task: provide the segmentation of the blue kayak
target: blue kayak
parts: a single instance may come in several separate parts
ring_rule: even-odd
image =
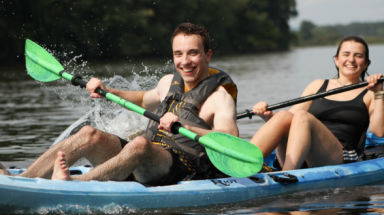
[[[105,182],[93,181],[89,182],[48,180],[39,178],[33,179],[14,176],[0,176],[0,208],[11,212],[20,211],[21,207],[23,212],[40,212],[49,209],[58,209],[69,212],[74,208],[82,208],[88,210],[100,210],[104,208],[119,209],[125,209],[131,211],[151,209],[173,208],[203,206],[240,202],[301,191],[324,188],[335,188],[373,184],[384,180],[384,158],[380,158],[382,151],[376,149],[377,153],[369,153],[369,160],[348,164],[296,170],[283,172],[281,171],[265,173],[260,173],[248,178],[226,178],[210,180],[202,180],[180,181],[177,185],[148,187],[136,182],[119,182],[111,181]],[[384,143],[384,139],[378,138],[371,134],[367,134],[366,147],[374,149]],[[84,174],[93,168],[80,166],[70,168],[72,174]],[[270,166],[275,159],[274,154],[264,159]],[[23,169],[9,169],[12,174],[20,174]]]

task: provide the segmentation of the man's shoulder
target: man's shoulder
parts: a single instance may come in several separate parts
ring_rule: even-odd
[[[223,86],[218,86],[215,90],[207,99],[208,101],[208,99],[218,101],[224,100],[228,99],[233,100],[232,96],[229,93]]]
[[[160,100],[161,101],[164,99],[170,88],[173,77],[173,74],[170,74],[163,76],[159,81],[155,89],[151,90],[158,93]]]
[[[221,85],[219,86],[217,86],[217,87],[213,93],[217,93],[216,92],[220,93],[224,93],[229,95],[229,94],[225,87]]]
[[[172,82],[173,78],[174,75],[172,74],[168,74],[164,76],[160,79],[157,87],[164,88],[164,87],[168,89],[169,89],[170,86]]]
[[[164,76],[160,79],[159,83],[162,82],[163,82],[170,85],[172,80],[174,76],[174,74],[168,74]]]

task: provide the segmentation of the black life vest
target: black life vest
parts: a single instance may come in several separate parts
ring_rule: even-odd
[[[170,89],[164,100],[159,104],[154,113],[162,117],[166,112],[171,112],[179,117],[181,123],[188,125],[210,130],[213,130],[204,120],[199,117],[199,112],[201,105],[218,86],[223,86],[232,97],[236,104],[237,91],[237,87],[229,76],[224,72],[217,69],[209,68],[210,73],[211,75],[197,84],[194,88],[184,94],[184,82],[180,74],[176,71],[174,74]],[[151,119],[148,124],[146,132],[143,136],[150,140],[155,144],[171,148],[176,153],[180,155],[179,157],[182,162],[189,167],[189,171],[200,173],[204,172],[212,166],[205,151],[204,146],[197,142],[180,134],[175,135],[158,129],[159,124]]]

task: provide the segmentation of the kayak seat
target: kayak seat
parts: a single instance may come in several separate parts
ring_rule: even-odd
[[[379,158],[384,156],[384,145],[381,145],[377,146],[370,146],[365,148],[364,152],[361,157],[361,160],[369,160]]]

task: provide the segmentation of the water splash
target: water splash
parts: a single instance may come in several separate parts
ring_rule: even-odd
[[[59,96],[60,100],[66,103],[70,102],[72,107],[78,111],[82,111],[84,115],[57,138],[54,144],[59,142],[76,132],[85,125],[90,125],[98,129],[118,136],[129,141],[135,137],[143,133],[149,120],[134,112],[126,110],[119,105],[106,99],[93,99],[89,97],[89,93],[84,89],[72,86],[68,80],[61,79],[57,81],[48,83],[40,83],[42,88],[46,91],[52,91]],[[45,49],[62,62],[67,73],[82,75],[84,80],[88,80],[93,75],[100,77],[101,75],[113,78],[100,78],[105,86],[116,89],[128,91],[144,91],[152,89],[156,86],[159,80],[164,74],[169,73],[170,66],[172,61],[169,60],[164,63],[157,66],[146,66],[146,63],[141,62],[139,68],[136,68],[137,63],[123,64],[118,64],[114,63],[112,66],[104,63],[102,67],[95,64],[92,68],[88,62],[81,60],[82,55],[71,57],[72,52],[68,52],[58,53],[47,48]]]

